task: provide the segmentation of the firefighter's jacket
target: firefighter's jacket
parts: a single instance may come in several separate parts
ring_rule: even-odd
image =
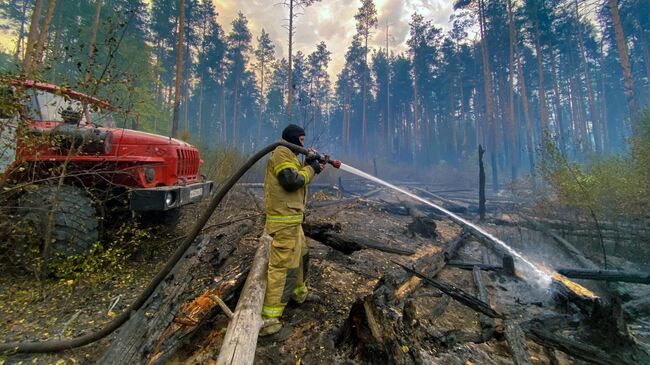
[[[307,193],[307,186],[311,181],[314,176],[314,170],[310,165],[302,166],[296,155],[288,148],[283,146],[279,146],[271,153],[267,166],[265,181],[266,227],[268,233],[269,229],[274,232],[273,226],[286,226],[286,224],[300,224],[303,222]]]

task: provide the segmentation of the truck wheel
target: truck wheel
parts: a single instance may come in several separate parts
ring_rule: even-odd
[[[59,194],[59,201],[54,216],[54,223],[52,231],[52,241],[51,252],[60,254],[66,257],[83,254],[89,251],[94,243],[99,240],[98,221],[96,215],[96,211],[90,198],[82,189],[74,186],[62,185]],[[57,187],[49,185],[40,185],[34,190],[25,192],[19,199],[20,210],[24,212],[23,221],[31,226],[41,241],[44,237],[53,200],[56,196]]]

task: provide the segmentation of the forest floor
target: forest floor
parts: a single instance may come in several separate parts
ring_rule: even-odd
[[[256,364],[346,364],[383,363],[386,358],[362,329],[358,314],[360,300],[370,297],[392,277],[406,274],[393,262],[412,263],[458,237],[462,228],[446,218],[434,214],[437,238],[425,238],[408,228],[413,219],[408,213],[389,208],[404,203],[402,197],[383,189],[378,195],[310,209],[307,222],[339,223],[342,231],[376,239],[394,247],[415,250],[414,255],[399,255],[365,248],[347,255],[308,238],[310,252],[309,289],[321,298],[322,302],[288,305],[283,318],[286,329],[278,335],[259,339],[255,357]],[[0,330],[2,342],[67,338],[99,329],[130,303],[154,275],[178,244],[176,238],[196,220],[201,207],[184,211],[183,225],[171,233],[152,232],[153,236],[119,267],[79,277],[75,280],[49,280],[42,289],[34,276],[15,266],[5,256],[0,275]],[[512,355],[502,333],[488,338],[480,338],[482,320],[479,314],[432,287],[421,284],[402,301],[380,305],[376,310],[384,314],[385,327],[397,332],[391,338],[398,351],[389,354],[389,362],[436,364],[513,364]],[[526,280],[524,273],[515,278],[492,270],[482,274],[492,307],[518,323],[550,316],[575,315],[576,307],[556,302],[552,290]],[[228,260],[252,255],[264,225],[260,217],[261,191],[240,189],[229,196],[223,207],[213,215],[208,226],[230,221],[236,221],[226,227],[207,230],[204,235],[232,243],[235,248]],[[190,335],[183,339],[183,344],[166,363],[173,364],[211,364],[215,362],[228,322],[221,310],[217,309]],[[520,227],[508,227],[487,223],[483,227],[510,243],[532,261],[548,267],[578,267],[577,263],[557,249],[546,236]],[[114,334],[92,345],[54,354],[0,356],[0,364],[82,364],[97,362],[115,338]],[[620,352],[622,359],[644,361],[648,359],[644,352],[616,347],[607,342],[607,336],[566,329],[565,336],[592,344],[605,351]],[[582,364],[586,362],[525,339],[532,364]],[[500,257],[470,237],[463,243],[453,259],[462,261],[500,263]],[[446,266],[435,277],[475,295],[476,291],[471,271]],[[202,292],[202,285],[219,274],[224,265],[198,268],[200,278],[193,287],[195,296]],[[649,333],[648,318],[637,318],[634,323],[639,344],[650,341],[642,335]],[[516,208],[494,204],[489,215],[499,220],[508,219]],[[579,282],[598,295],[605,295],[606,287],[587,281]],[[312,200],[334,201],[339,198],[324,192],[316,192]],[[635,284],[629,292],[647,295],[647,287]],[[236,304],[236,294],[228,303],[232,309]],[[471,210],[466,216],[471,220],[474,214]]]

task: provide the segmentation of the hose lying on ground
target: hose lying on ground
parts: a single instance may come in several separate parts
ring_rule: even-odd
[[[261,158],[279,146],[285,146],[296,152],[306,155],[309,153],[307,149],[284,141],[279,141],[267,146],[249,158],[222,186],[212,199],[208,207],[200,217],[189,234],[163,267],[151,281],[146,288],[129,307],[113,320],[96,332],[70,339],[39,342],[17,342],[0,344],[0,352],[21,353],[38,353],[55,352],[83,346],[99,340],[110,334],[127,321],[132,313],[138,311],[186,252],[200,233],[212,214],[224,197],[241,177]]]

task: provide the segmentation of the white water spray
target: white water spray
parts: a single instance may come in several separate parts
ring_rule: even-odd
[[[486,231],[480,227],[468,221],[440,206],[398,187],[376,177],[350,166],[345,164],[341,164],[340,169],[375,182],[381,184],[434,208],[449,216],[452,220],[461,225],[468,226],[476,233],[500,245],[502,248],[527,266],[531,270],[525,270],[525,272],[534,275],[534,281],[538,282],[543,287],[548,287],[552,281],[552,277],[547,273],[528,260],[504,242]]]

